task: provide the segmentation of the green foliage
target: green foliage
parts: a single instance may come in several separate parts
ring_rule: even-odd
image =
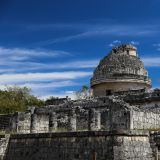
[[[68,101],[68,96],[67,96],[64,98],[62,98],[50,96],[50,97],[45,100],[45,105],[56,105],[64,103],[67,99]]]
[[[51,105],[55,102],[54,101],[58,99],[58,97],[51,96],[45,100],[45,105]]]
[[[32,95],[31,94],[31,89],[30,89],[26,87],[22,87],[22,88],[15,86],[11,87],[6,87],[5,90],[0,90],[0,114],[13,113],[17,111],[25,111],[28,107],[29,106],[41,106],[45,103],[43,101]]]

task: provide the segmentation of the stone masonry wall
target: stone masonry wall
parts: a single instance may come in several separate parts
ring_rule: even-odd
[[[11,125],[11,131],[21,133],[41,133],[61,131],[82,131],[89,130],[93,131],[106,130],[104,131],[122,130],[126,131],[136,129],[141,130],[143,129],[148,130],[156,130],[160,128],[160,108],[151,107],[145,108],[131,105],[118,98],[117,96],[111,96],[104,99],[93,102],[92,100],[78,103],[77,101],[72,104],[68,105],[69,104],[64,104],[56,106],[49,106],[38,108],[33,112],[17,113],[12,116]]]
[[[16,133],[16,132],[21,133],[30,133],[31,123],[31,114],[30,112],[24,113],[26,112],[19,112],[15,113],[12,117],[10,127],[10,131]]]
[[[31,123],[30,124],[31,120],[31,113],[29,112],[27,113],[18,113],[17,115],[17,119],[16,124],[17,122],[17,132],[20,133],[30,133],[30,129]]]
[[[120,136],[115,138],[115,144],[113,148],[114,152],[114,160],[145,160],[149,160],[153,159],[153,157],[152,150],[150,146],[149,139],[148,137],[140,136]]]
[[[9,144],[6,155],[5,160],[54,160],[52,159],[61,160],[141,160],[153,160],[152,153],[149,142],[149,138],[147,134],[138,134],[140,133],[135,134],[121,135],[111,134],[108,132],[70,132],[66,133],[51,133],[53,134],[46,133],[42,134],[14,135],[11,136]]]
[[[38,115],[34,114],[32,116],[31,128],[31,132],[34,133],[42,133],[49,132],[49,115],[43,114]]]
[[[0,129],[1,131],[5,130],[9,130],[10,128],[11,120],[13,115],[11,114],[7,114],[9,115],[0,115]]]
[[[111,82],[99,84],[92,87],[93,91],[94,98],[95,97],[101,96],[105,96],[107,95],[106,92],[107,90],[111,90],[113,92],[123,91],[137,89],[137,90],[145,88],[146,86],[145,84],[137,83],[134,82],[134,83],[129,82],[125,81],[126,82],[121,82],[117,83],[113,82],[113,83]]]
[[[78,115],[77,116],[77,130],[88,130],[88,119],[89,121],[88,115],[88,111],[84,111],[86,112],[83,112]]]
[[[1,135],[0,138],[0,160],[3,160],[6,154],[9,141],[9,135]]]
[[[158,113],[146,111],[137,111],[133,110],[132,113],[132,125],[131,129],[141,129],[148,130],[146,129],[152,130],[156,130],[160,129],[160,114]]]

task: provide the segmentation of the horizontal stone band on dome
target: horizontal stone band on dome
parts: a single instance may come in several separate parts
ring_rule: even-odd
[[[144,83],[149,85],[150,87],[151,85],[151,80],[149,79],[145,80],[141,79],[130,79],[126,78],[128,79],[104,79],[92,80],[91,83],[92,86],[95,85],[107,82],[114,82],[112,83],[121,82],[127,82],[134,83],[132,82],[136,83],[134,82],[140,83]]]

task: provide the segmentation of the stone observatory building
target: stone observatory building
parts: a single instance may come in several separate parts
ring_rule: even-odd
[[[100,61],[99,65],[97,67],[94,72],[93,78],[91,80],[91,86],[93,90],[93,93],[95,97],[100,96],[104,96],[111,95],[113,92],[122,91],[132,90],[143,89],[145,88],[147,90],[151,88],[151,81],[148,77],[148,73],[146,69],[144,67],[143,63],[138,56],[137,49],[137,48],[131,45],[122,45],[112,49],[110,53]]]
[[[122,45],[112,49],[112,50],[107,56],[102,59],[93,74],[93,78],[91,80],[91,87],[95,96],[84,99],[71,100],[69,99],[56,99],[55,103],[49,102],[47,106],[39,107],[33,106],[28,108],[25,112],[18,112],[6,115],[0,115],[0,160],[160,160],[160,89],[151,89],[151,82],[145,69],[142,61],[138,58],[137,49],[131,45]]]

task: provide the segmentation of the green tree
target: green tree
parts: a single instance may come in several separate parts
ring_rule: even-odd
[[[7,87],[3,90],[0,90],[0,112],[1,114],[8,113],[12,113],[16,111],[24,111],[30,106],[41,106],[45,103],[43,101],[32,95],[31,94],[31,89],[30,89],[26,87],[22,87],[15,86],[11,87]]]
[[[57,97],[51,96],[45,100],[45,105],[52,105],[55,100],[59,98]]]

